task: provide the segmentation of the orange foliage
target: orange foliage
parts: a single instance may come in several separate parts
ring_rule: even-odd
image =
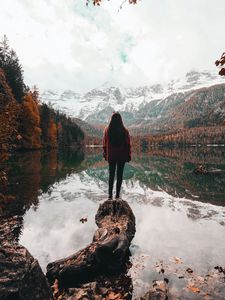
[[[132,136],[132,148],[138,149],[142,146],[146,146],[146,149],[148,149],[148,146],[166,146],[177,145],[181,146],[188,145],[196,145],[219,144],[224,144],[225,128],[222,124],[221,126],[196,127],[194,128],[185,128],[179,131],[171,133],[165,134],[136,136]]]
[[[41,135],[40,122],[40,118],[38,106],[37,102],[34,100],[31,93],[27,93],[24,97],[21,105],[20,126],[20,133],[22,137],[22,147],[28,149],[37,149],[41,148],[41,141],[40,139]]]

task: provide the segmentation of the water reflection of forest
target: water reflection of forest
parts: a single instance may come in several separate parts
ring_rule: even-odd
[[[206,163],[215,164],[225,164],[225,147],[186,147],[180,148],[170,147],[172,148],[166,147],[150,147],[147,149],[139,147],[134,149],[132,158],[147,156],[151,157],[154,156],[160,157],[159,156],[171,158],[175,158],[183,162],[191,162],[195,164],[208,164]],[[101,147],[86,147],[85,151],[86,155],[101,155]]]
[[[31,207],[31,205],[38,206],[38,196],[43,192],[47,192],[53,184],[62,180],[72,173],[82,170],[81,162],[84,160],[84,151],[78,151],[74,152],[69,150],[64,152],[50,151],[37,151],[21,153],[16,153],[10,156],[1,158],[0,177],[4,177],[4,184],[0,184],[0,213],[7,216],[16,215],[23,215],[25,211]]]
[[[50,191],[53,184],[62,180],[74,172],[79,172],[85,170],[91,176],[95,177],[97,180],[107,182],[108,178],[107,167],[107,162],[102,159],[102,151],[100,147],[98,148],[87,148],[76,152],[68,150],[61,152],[54,151],[46,152],[37,151],[24,153],[17,153],[8,157],[1,157],[0,178],[0,213],[4,215],[13,215],[17,214],[22,215],[31,205],[38,206],[38,197],[41,193]],[[197,175],[192,172],[197,165],[202,164],[208,168],[215,167],[225,171],[225,147],[203,148],[169,149],[163,148],[157,149],[153,149],[147,153],[138,152],[133,154],[132,162],[126,166],[125,172],[124,176],[125,180],[138,181],[139,184],[153,190],[163,190],[174,196],[183,197],[212,203],[218,205],[224,205],[225,185],[225,177],[224,173],[217,175]]]
[[[196,164],[220,164],[225,163],[225,147],[197,147],[175,148],[166,148],[160,147],[162,148],[149,148],[148,152],[146,153],[150,156],[159,156],[171,158],[175,158],[181,161],[182,162],[190,162]],[[145,151],[140,151],[138,153],[141,157]]]
[[[161,190],[165,191],[171,195],[178,197],[183,197],[204,202],[208,202],[217,205],[225,205],[224,199],[225,193],[225,147],[208,147],[204,148],[200,147],[190,147],[188,148],[155,148],[149,149],[148,153],[145,153],[138,151],[132,155],[132,162],[125,167],[124,179],[127,180],[138,181],[140,185],[146,188],[147,187],[153,190]],[[101,178],[101,180],[107,181],[107,172],[102,172],[102,170],[107,168],[107,163],[102,161],[96,162],[92,166],[95,170],[89,173],[93,176]],[[207,169],[215,168],[223,171],[219,174],[197,175],[192,171],[200,164],[204,166]],[[86,149],[87,156],[92,155],[92,156],[101,159],[100,150],[97,148],[93,148],[89,149]]]
[[[134,173],[134,178],[153,190],[162,190],[176,197],[184,197],[188,199],[198,200],[204,202],[208,202],[217,205],[224,205],[225,185],[225,161],[223,164],[217,163],[215,164],[214,160],[207,162],[207,168],[219,168],[222,172],[217,175],[212,174],[206,175],[197,175],[193,172],[199,159],[195,157],[193,158],[192,162],[188,159],[183,160],[180,158],[172,158],[160,156],[142,156],[134,158],[132,165],[135,168]],[[216,161],[218,161],[222,158],[217,158]]]

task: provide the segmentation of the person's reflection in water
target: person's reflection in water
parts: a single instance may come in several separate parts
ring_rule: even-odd
[[[129,131],[125,127],[123,123],[121,115],[117,112],[113,112],[109,125],[104,129],[103,142],[103,154],[104,158],[108,161],[109,165],[109,185],[108,196],[111,200],[113,196],[113,185],[115,176],[116,168],[117,170],[116,196],[116,200],[120,197],[120,193],[123,177],[123,172],[125,163],[131,161],[131,153],[130,138]]]

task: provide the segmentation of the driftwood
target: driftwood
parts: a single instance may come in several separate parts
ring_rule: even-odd
[[[130,254],[129,249],[130,244],[135,234],[135,218],[133,213],[126,201],[120,200],[108,200],[100,205],[95,218],[98,228],[94,235],[92,243],[72,256],[48,264],[47,269],[47,277],[51,284],[57,279],[60,287],[62,288],[69,287],[76,287],[78,284],[93,281],[100,275],[118,274],[124,271]]]
[[[212,168],[207,169],[203,166],[201,165],[196,168],[195,168],[193,172],[197,175],[216,175],[220,176],[221,175],[225,175],[225,170],[218,169]]]

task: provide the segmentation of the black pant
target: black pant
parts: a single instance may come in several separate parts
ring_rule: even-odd
[[[125,162],[109,162],[109,196],[111,199],[113,191],[113,186],[115,175],[116,167],[117,169],[117,175],[116,192],[116,197],[119,197],[123,178],[123,173]]]

